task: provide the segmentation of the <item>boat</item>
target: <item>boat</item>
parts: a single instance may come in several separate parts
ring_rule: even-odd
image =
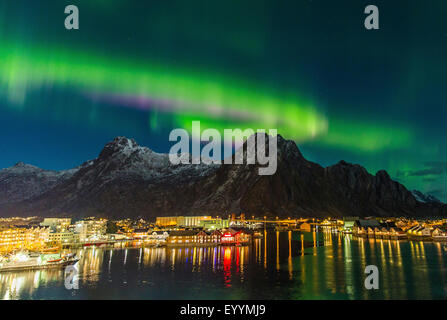
[[[47,269],[60,268],[75,264],[80,260],[73,256],[68,256],[63,257],[59,254],[49,254],[43,253],[39,254],[26,252],[19,252],[9,256],[0,258],[0,272],[23,271],[32,270]]]

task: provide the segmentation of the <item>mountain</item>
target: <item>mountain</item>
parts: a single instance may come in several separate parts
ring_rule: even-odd
[[[416,190],[411,190],[412,194],[413,194],[417,201],[424,203],[441,203],[441,201],[434,196],[429,194],[425,194],[420,191]]]
[[[45,192],[73,176],[74,173],[78,170],[77,168],[64,171],[50,171],[41,169],[37,167],[19,162],[15,166],[0,171],[0,204],[19,201],[32,198]]]
[[[447,215],[447,206],[443,204],[428,204],[419,202],[403,185],[391,179],[387,172],[382,170],[373,175],[369,174],[366,169],[360,166],[342,161],[326,168],[305,159],[294,142],[285,140],[278,135],[278,166],[276,174],[269,176],[258,176],[256,166],[238,165],[230,165],[221,166],[215,174],[206,180],[205,189],[210,191],[195,203],[195,208],[211,208],[213,212],[244,212],[248,215],[266,213],[281,216],[303,215],[304,216],[410,216]]]
[[[285,217],[294,215],[311,216],[409,216],[447,215],[447,204],[421,202],[401,184],[392,180],[385,170],[372,175],[359,165],[350,164],[343,161],[325,168],[304,158],[295,143],[278,136],[277,172],[270,176],[258,176],[259,164],[251,165],[244,164],[218,165],[172,165],[167,154],[160,154],[139,145],[132,139],[119,137],[107,144],[96,159],[89,161],[74,169],[60,172],[48,171],[20,163],[24,170],[14,167],[0,170],[0,215],[31,215],[54,216],[60,215],[122,217],[146,217],[180,215],[225,215],[231,213],[242,213],[259,216],[272,215]],[[240,152],[247,159],[246,142]],[[265,136],[265,146],[256,145],[267,149],[270,136]],[[248,139],[256,139],[256,135]]]

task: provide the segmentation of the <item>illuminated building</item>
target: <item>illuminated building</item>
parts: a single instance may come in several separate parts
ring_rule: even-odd
[[[132,234],[132,238],[136,239],[140,239],[143,240],[147,239],[149,235],[149,230],[147,229],[143,229],[144,228],[140,229],[135,229]]]
[[[403,239],[407,238],[407,235],[405,231],[397,227],[393,228],[390,228],[389,234],[391,239]]]
[[[168,238],[167,239],[167,245],[188,245],[194,243],[195,237],[197,233],[197,231],[189,230],[181,230],[179,231],[171,231]]]
[[[0,231],[0,251],[8,251],[16,249],[37,249],[43,246],[47,239],[50,232],[49,228],[35,228],[21,227],[17,228],[16,227],[12,228],[5,228]]]
[[[352,232],[354,227],[355,221],[359,219],[358,217],[346,217],[344,218],[343,219],[343,231],[348,232]]]
[[[178,216],[174,217],[157,217],[156,220],[156,225],[160,227],[171,227],[175,226],[186,227],[199,227],[200,225],[200,221],[203,220],[210,220],[212,216]]]
[[[130,219],[123,219],[125,220],[116,221],[116,225],[120,231],[121,230],[124,233],[131,233],[133,230],[131,226],[132,222]]]
[[[156,220],[156,225],[162,227],[166,227],[175,226],[178,224],[178,220],[176,220],[180,217],[157,217]]]
[[[70,244],[75,243],[79,241],[79,234],[72,232],[64,231],[66,232],[53,232],[49,233],[48,237],[48,241],[49,243],[66,244]]]
[[[76,233],[78,233],[81,242],[103,239],[105,236],[107,228],[107,220],[99,218],[99,219],[94,218],[90,218],[84,220],[78,221],[75,226]]]
[[[179,231],[171,231],[166,241],[168,246],[178,246],[211,245],[216,245],[220,243],[221,237],[221,233],[217,230],[211,233],[208,233],[204,231],[184,230]]]
[[[246,243],[252,240],[252,233],[246,230],[240,229],[231,228],[222,234],[220,242],[224,245],[227,244],[231,244]]]
[[[300,226],[300,230],[304,231],[311,232],[312,227],[310,223],[306,222],[303,222]]]
[[[230,227],[229,226],[230,221],[227,219],[215,218],[211,218],[209,219],[203,219],[199,221],[199,226],[202,227],[207,230],[215,230],[222,229]]]
[[[425,227],[420,225],[412,227],[408,230],[407,231],[408,236],[411,237],[425,237],[423,238],[431,237],[433,229],[429,227]]]
[[[71,223],[71,218],[45,218],[43,222],[40,225],[43,227],[47,227],[51,228],[54,232],[64,232],[68,230]]]
[[[166,242],[166,240],[169,236],[169,233],[166,231],[152,231],[154,232],[149,232],[148,239],[148,241],[155,242]]]
[[[211,233],[203,232],[205,231],[200,231],[196,236],[196,242],[201,243],[206,243],[215,244],[220,243],[221,237],[222,236],[221,232],[220,232],[216,230],[215,231]]]
[[[355,221],[353,228],[353,233],[360,236],[367,236],[374,237],[374,228],[376,228],[380,227],[380,223],[377,220],[373,219],[365,220],[367,219],[360,219]]]

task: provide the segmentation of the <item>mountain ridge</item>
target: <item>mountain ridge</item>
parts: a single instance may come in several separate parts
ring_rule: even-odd
[[[221,215],[243,212],[250,215],[262,216],[266,215],[285,216],[440,216],[447,215],[447,205],[440,203],[419,202],[414,195],[401,184],[391,179],[386,170],[380,170],[373,176],[362,166],[341,161],[325,168],[304,158],[295,142],[286,140],[278,134],[278,160],[276,173],[271,176],[258,176],[259,164],[251,165],[224,164],[220,165],[171,165],[168,154],[161,154],[139,145],[132,139],[118,137],[106,144],[97,157],[73,169],[61,171],[49,171],[21,163],[0,171],[0,215],[88,216],[93,215],[115,218],[126,217],[147,217],[177,215]],[[241,150],[247,157],[246,142]]]

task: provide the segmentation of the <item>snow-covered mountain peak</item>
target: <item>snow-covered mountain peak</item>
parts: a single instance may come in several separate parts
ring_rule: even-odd
[[[413,190],[411,191],[416,200],[423,203],[440,203],[441,201],[435,197],[431,195],[422,193],[422,192],[417,190]]]
[[[135,140],[120,136],[115,138],[114,140],[106,144],[101,153],[99,157],[100,159],[104,159],[119,154],[122,156],[127,157],[136,152],[141,152],[145,153],[151,150],[150,149],[139,146]]]
[[[18,169],[35,169],[39,170],[41,169],[37,167],[29,164],[27,164],[23,162],[18,162],[11,168]]]

